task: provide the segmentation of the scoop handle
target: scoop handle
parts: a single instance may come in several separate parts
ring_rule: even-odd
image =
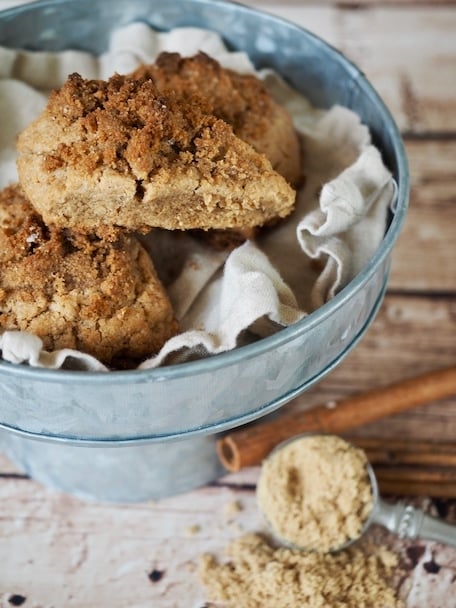
[[[382,525],[390,531],[397,534],[401,538],[414,539],[419,538],[436,541],[447,545],[456,546],[456,526],[447,523],[426,514],[421,510],[401,502],[394,504],[387,503],[379,498],[373,517],[373,522]]]

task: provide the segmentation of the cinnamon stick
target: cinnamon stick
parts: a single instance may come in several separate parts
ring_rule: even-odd
[[[307,432],[324,432],[337,434],[352,428],[440,399],[456,394],[456,367],[451,367],[446,369],[429,373],[365,393],[352,396],[329,407],[325,403],[309,411],[287,413],[283,414],[273,421],[260,423],[243,427],[226,435],[217,442],[217,452],[221,462],[230,472],[236,472],[244,467],[259,464],[266,455],[280,442],[294,435]]]

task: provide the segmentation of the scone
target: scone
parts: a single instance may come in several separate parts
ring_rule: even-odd
[[[122,360],[138,361],[157,352],[168,338],[174,335],[178,329],[169,300],[157,277],[149,256],[135,238],[121,234],[112,235],[110,240],[46,226],[27,200],[18,186],[11,186],[0,192],[0,330],[21,330],[30,332],[42,338],[46,350],[72,348],[91,354],[108,365],[113,365]]]
[[[18,139],[18,167],[21,184],[34,207],[47,223],[89,232],[100,230],[104,226],[115,226],[138,231],[146,231],[154,227],[170,229],[210,229],[245,228],[262,225],[274,218],[287,216],[293,210],[296,193],[282,176],[274,171],[268,159],[234,134],[232,127],[223,120],[205,112],[197,103],[190,103],[172,94],[163,97],[150,77],[136,78],[116,75],[107,81],[83,79],[74,73],[61,89],[54,92],[41,116],[24,130]]]
[[[182,57],[177,53],[160,53],[155,64],[140,67],[132,74],[137,77],[148,76],[152,78],[160,91],[165,95],[172,91],[182,98],[202,100],[206,111],[230,124],[238,137],[252,145],[255,150],[266,155],[275,170],[286,178],[289,183],[296,187],[301,181],[301,158],[300,143],[290,115],[287,110],[275,102],[262,82],[253,75],[243,75],[222,67],[218,62],[204,53],[200,53],[192,57]]]

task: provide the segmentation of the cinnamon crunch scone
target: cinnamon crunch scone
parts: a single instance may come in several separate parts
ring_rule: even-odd
[[[273,170],[269,160],[235,135],[230,125],[208,113],[196,103],[188,103],[173,94],[163,96],[149,77],[137,78],[116,75],[107,81],[83,79],[74,73],[61,89],[51,94],[49,102],[41,116],[24,130],[18,140],[18,167],[21,184],[33,205],[47,223],[87,231],[96,231],[105,226],[116,226],[138,231],[158,227],[169,229],[223,229],[263,225],[273,218],[286,216],[293,210],[296,194],[283,177]]]
[[[188,100],[196,99],[203,103],[206,111],[225,121],[232,126],[235,134],[269,159],[274,169],[286,178],[289,183],[296,187],[301,182],[301,158],[300,143],[290,115],[286,109],[276,103],[260,79],[253,75],[240,74],[232,70],[224,68],[214,59],[201,52],[192,57],[183,57],[177,53],[162,52],[154,64],[141,66],[132,74],[137,77],[151,76],[159,90],[166,95],[171,91]]]
[[[121,234],[111,234],[111,240],[46,226],[27,200],[18,186],[11,186],[0,192],[0,330],[22,330],[35,334],[43,340],[45,349],[73,348],[90,354],[109,365],[125,359],[136,361],[155,353],[178,329],[169,300],[157,277],[149,256],[135,238]]]

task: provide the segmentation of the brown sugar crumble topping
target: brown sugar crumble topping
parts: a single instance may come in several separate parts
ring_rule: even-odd
[[[0,263],[2,270],[0,277],[0,329],[28,331],[41,338],[46,349],[72,348],[82,350],[108,364],[121,357],[130,357],[134,362],[157,351],[167,339],[176,333],[178,328],[168,298],[158,280],[149,257],[136,239],[128,235],[113,231],[104,239],[94,234],[89,235],[45,225],[40,217],[33,209],[18,186],[11,186],[0,192]]]
[[[192,160],[197,151],[195,139],[204,136],[204,129],[214,125],[215,120],[201,112],[198,106],[192,105],[183,107],[179,99],[170,95],[163,97],[151,78],[131,78],[114,74],[108,81],[96,80],[85,80],[78,74],[72,74],[62,88],[51,95],[48,111],[54,119],[66,125],[77,125],[79,139],[77,147],[63,143],[56,149],[57,155],[46,155],[45,167],[49,172],[66,164],[82,166],[88,173],[100,166],[108,166],[123,174],[131,172],[138,178],[146,178],[162,167],[172,165],[178,157],[184,164]]]
[[[296,193],[281,175],[274,170],[266,156],[235,135],[230,124],[204,111],[203,105],[194,99],[190,101],[172,91],[163,94],[149,75],[136,77],[115,75],[107,81],[85,79],[73,73],[60,90],[53,93],[42,115],[21,133],[18,140],[18,167],[21,184],[34,206],[47,222],[84,231],[97,231],[100,226],[114,226],[144,232],[154,227],[170,229],[236,229],[262,225],[273,219],[288,216],[294,208]]]

